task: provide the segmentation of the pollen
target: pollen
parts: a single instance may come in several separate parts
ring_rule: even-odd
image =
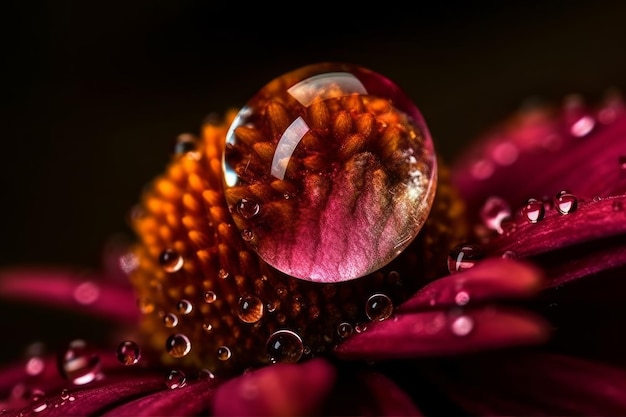
[[[368,321],[387,319],[392,316],[393,309],[426,283],[445,273],[447,256],[451,248],[467,236],[464,206],[451,185],[446,167],[439,160],[437,189],[429,215],[416,238],[405,244],[397,256],[384,266],[359,278],[338,282],[316,282],[289,275],[268,264],[255,250],[255,234],[239,227],[259,212],[258,201],[266,202],[287,221],[292,214],[289,198],[296,198],[297,192],[288,181],[278,179],[246,188],[246,195],[226,197],[223,161],[229,128],[237,116],[237,110],[227,111],[222,120],[212,119],[204,124],[198,137],[192,141],[185,135],[185,146],[178,146],[164,172],[147,186],[130,220],[138,239],[132,250],[137,259],[137,266],[129,275],[142,313],[140,326],[143,337],[143,357],[150,355],[163,364],[178,369],[208,370],[219,377],[237,374],[249,369],[281,362],[297,362],[325,354],[347,337],[353,337],[355,332],[346,332],[347,328],[366,329]],[[379,121],[363,108],[363,101],[350,97],[358,111],[353,118],[345,109],[334,112],[313,103],[309,109],[310,125],[346,138],[337,154],[351,155],[362,150],[364,139]],[[273,151],[268,144],[256,137],[258,130],[238,128],[238,139],[245,142],[261,160],[269,159]],[[290,124],[284,108],[274,105],[266,108],[271,121],[269,128],[279,136]],[[373,100],[371,107],[384,115],[389,103]],[[372,300],[379,300],[375,306],[386,314],[372,314]],[[325,162],[313,159],[306,162],[314,169]],[[381,151],[397,145],[388,140]],[[313,136],[308,143],[311,147],[317,146]],[[283,199],[267,198],[282,194]],[[389,130],[390,138],[398,134]]]

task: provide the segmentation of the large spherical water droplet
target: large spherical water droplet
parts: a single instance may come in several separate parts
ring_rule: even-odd
[[[368,318],[373,321],[382,321],[390,317],[393,312],[393,303],[391,299],[386,295],[381,293],[371,295],[366,302],[365,308],[365,312]]]
[[[576,196],[567,191],[561,191],[556,195],[555,200],[555,205],[558,211],[562,214],[568,214],[575,211],[577,207],[578,201]]]
[[[217,358],[221,361],[226,361],[230,359],[232,355],[232,351],[226,346],[220,346],[217,350]]]
[[[418,109],[394,83],[377,73],[353,65],[325,63],[302,68],[271,81],[241,109],[227,133],[223,168],[226,199],[234,220],[244,239],[270,265],[294,277],[317,282],[339,282],[361,277],[386,265],[407,247],[419,232],[428,216],[435,192],[437,175],[436,158],[430,134]],[[241,211],[243,200],[255,202]],[[261,210],[256,214],[256,203]]]
[[[166,328],[173,328],[177,326],[179,322],[178,316],[172,313],[168,313],[163,316],[163,322]]]
[[[264,305],[262,301],[257,297],[250,294],[246,294],[239,298],[237,309],[237,314],[240,319],[241,320],[246,323],[256,323],[262,318],[264,309]]]
[[[166,381],[165,382],[166,386],[170,389],[176,389],[181,388],[185,386],[187,382],[187,378],[184,372],[177,370],[171,370],[166,377]]]
[[[447,263],[449,272],[453,274],[472,268],[479,261],[484,258],[484,252],[479,246],[472,244],[459,244],[449,254]]]
[[[521,210],[522,214],[528,221],[532,223],[536,223],[543,219],[545,215],[545,208],[543,202],[533,198],[528,199],[525,205]]]
[[[57,359],[57,363],[60,374],[66,379],[76,385],[81,385],[89,383],[95,380],[98,376],[101,370],[101,362],[100,358],[87,344],[84,340],[77,339],[69,343],[66,349],[60,353]]]
[[[118,345],[116,353],[117,358],[120,363],[127,366],[135,365],[139,362],[141,355],[140,349],[137,343],[133,341],[123,341]]]
[[[191,342],[187,336],[183,334],[176,334],[170,336],[166,341],[166,350],[172,357],[176,358],[180,358],[186,356],[191,350]]]
[[[159,259],[159,264],[162,266],[163,270],[169,273],[173,273],[179,271],[183,267],[184,261],[183,257],[179,253],[173,249],[166,249],[160,254]]]
[[[298,362],[301,358],[304,352],[304,346],[301,337],[296,333],[287,329],[281,329],[271,334],[266,343],[266,350],[271,362],[276,363],[282,362],[293,363]]]

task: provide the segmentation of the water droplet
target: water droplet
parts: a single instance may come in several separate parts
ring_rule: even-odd
[[[214,380],[216,377],[213,372],[212,373],[209,369],[203,368],[198,373],[198,379],[207,381],[208,380]]]
[[[59,354],[57,361],[58,368],[61,375],[66,379],[76,385],[81,385],[89,383],[95,380],[98,376],[101,370],[101,360],[87,344],[84,340],[78,339],[69,343],[66,349]]]
[[[141,356],[140,349],[137,343],[133,341],[123,341],[118,345],[116,353],[118,361],[124,365],[128,366],[137,364],[139,361]]]
[[[75,289],[73,293],[74,299],[79,303],[84,305],[88,305],[92,304],[97,301],[100,295],[100,289],[98,285],[90,281],[86,281],[78,285]]]
[[[586,136],[588,134],[592,131],[595,125],[595,119],[589,115],[585,115],[572,124],[570,128],[570,132],[573,136],[580,137]]]
[[[337,327],[337,334],[342,338],[346,338],[352,335],[352,334],[354,330],[351,324],[347,322],[341,322]]]
[[[257,297],[253,295],[249,294],[245,294],[239,298],[238,305],[237,314],[240,319],[244,322],[249,323],[255,323],[259,321],[263,316],[264,306],[262,301]]]
[[[166,382],[165,380],[166,386],[170,389],[175,389],[182,388],[187,384],[187,379],[185,373],[179,370],[171,370],[166,377]]]
[[[452,321],[451,325],[451,329],[454,334],[458,336],[465,336],[471,333],[474,328],[474,320],[468,316],[464,315],[456,318]]]
[[[184,261],[183,257],[179,253],[173,249],[166,249],[160,254],[159,259],[159,263],[165,271],[169,273],[173,273],[179,271],[183,267]]]
[[[244,241],[248,242],[252,242],[255,240],[255,236],[254,232],[250,229],[243,229],[241,232],[241,236]]]
[[[215,292],[211,291],[206,291],[204,294],[204,300],[207,304],[211,304],[215,302],[217,300],[217,296]]]
[[[48,403],[44,392],[40,390],[33,390],[31,396],[32,412],[39,413],[43,411],[48,407]]]
[[[517,259],[518,257],[516,253],[512,251],[508,250],[504,252],[503,252],[501,256],[504,259]]]
[[[293,363],[298,362],[301,358],[304,352],[304,346],[301,337],[296,333],[287,329],[282,329],[276,331],[269,336],[266,345],[266,351],[272,363],[280,363],[284,362]]]
[[[517,159],[519,155],[519,151],[514,143],[508,142],[504,142],[499,144],[493,149],[492,154],[493,159],[500,165],[507,166],[513,164]]]
[[[393,304],[391,300],[387,295],[381,293],[377,293],[370,296],[366,302],[365,308],[365,312],[368,318],[373,321],[382,321],[390,317],[393,312]]]
[[[459,306],[463,306],[467,305],[470,300],[470,294],[465,291],[459,291],[455,296],[455,303]]]
[[[177,326],[179,322],[178,316],[173,313],[167,313],[163,318],[163,322],[166,328],[173,328]]]
[[[217,356],[218,360],[222,361],[226,361],[230,359],[232,355],[231,349],[226,346],[220,346],[217,350]]]
[[[360,333],[358,334],[365,332],[367,329],[368,328],[367,323],[361,322],[355,324],[354,329],[357,332],[355,333]]]
[[[174,157],[186,156],[192,159],[196,160],[200,160],[200,154],[197,150],[197,146],[198,140],[196,136],[192,134],[188,133],[183,133],[176,138],[176,142],[174,146]]]
[[[244,239],[253,242],[254,249],[265,262],[289,276],[315,282],[341,282],[362,277],[387,265],[411,243],[422,227],[432,204],[435,190],[436,159],[430,134],[420,112],[404,92],[383,76],[357,66],[327,63],[301,68],[271,82],[245,104],[227,131],[223,168],[224,192],[228,206]],[[251,226],[236,209],[242,196],[252,196],[261,207],[263,221]],[[351,238],[354,230],[359,230],[358,245]],[[319,253],[327,254],[325,263],[319,261]],[[395,219],[395,227],[389,227],[389,218]],[[310,250],[313,237],[317,250]],[[285,191],[291,198],[284,199]]]
[[[472,244],[467,244],[463,243],[456,246],[449,254],[447,263],[449,272],[452,274],[464,271],[473,267],[479,261],[484,258],[484,254],[482,250],[479,246]]]
[[[555,205],[558,211],[562,214],[567,214],[571,213],[576,210],[578,201],[576,197],[572,194],[567,191],[561,191],[556,195],[555,200]]]
[[[528,221],[532,223],[536,223],[543,219],[545,215],[545,210],[544,203],[534,198],[529,198],[525,205],[522,209],[522,215],[524,215]]]
[[[568,126],[571,135],[577,137],[583,137],[589,134],[595,126],[596,122],[590,113],[584,101],[583,97],[579,94],[573,94],[566,97],[564,101],[564,115],[565,121]]]
[[[176,358],[180,358],[186,356],[191,350],[191,343],[189,339],[186,335],[182,334],[177,334],[169,336],[165,343],[166,350],[172,357]]]
[[[250,199],[242,198],[237,202],[236,207],[236,212],[243,218],[247,220],[255,216],[259,213],[260,209],[260,205],[256,202]]]
[[[218,277],[221,279],[227,279],[229,277],[229,273],[228,271],[224,269],[220,269],[218,272]]]
[[[25,370],[28,375],[35,376],[41,374],[45,368],[45,363],[41,357],[35,356],[28,359],[26,363]]]
[[[68,400],[70,396],[69,391],[68,389],[62,389],[62,390],[60,394],[60,398],[63,400]]]
[[[205,332],[209,333],[213,329],[213,325],[209,323],[204,323],[202,324],[202,328]]]
[[[618,158],[618,165],[622,170],[626,170],[626,155],[620,155]]]
[[[193,309],[193,305],[189,300],[183,299],[177,303],[177,310],[180,314],[187,315],[191,313]]]
[[[502,222],[506,219],[511,217],[511,210],[509,204],[503,199],[499,197],[490,197],[485,202],[481,210],[481,217],[485,226],[492,230],[494,230],[501,234],[503,233]]]

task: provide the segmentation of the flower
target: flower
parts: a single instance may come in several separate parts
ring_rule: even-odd
[[[294,154],[294,161],[314,175],[336,157],[346,169],[338,190],[349,190],[341,198],[353,196],[355,181],[371,172],[374,188],[362,192],[370,210],[392,207],[381,216],[393,219],[396,210],[411,210],[392,198],[413,183],[428,201],[432,179],[439,178],[431,207],[404,213],[384,233],[420,231],[403,241],[402,253],[391,261],[387,251],[367,252],[383,236],[354,228],[337,231],[344,239],[320,251],[324,225],[338,226],[333,212],[312,217],[311,251],[324,258],[340,244],[342,262],[364,250],[369,256],[355,260],[359,273],[341,272],[335,281],[330,268],[311,265],[308,250],[281,247],[284,236],[269,248],[293,251],[288,261],[265,250],[259,236],[294,220],[291,202],[302,194],[285,183],[255,181],[256,187],[243,188],[237,178],[258,174],[256,158],[274,162],[254,128],[265,126],[253,117],[244,121],[267,96],[259,94],[237,115],[229,112],[224,121],[210,117],[204,125],[200,139],[182,134],[166,172],[151,183],[131,217],[139,240],[108,255],[101,275],[20,268],[0,272],[0,294],[6,298],[44,304],[117,322],[116,330],[100,347],[78,338],[50,355],[37,345],[30,348],[24,363],[9,364],[0,371],[1,415],[455,415],[625,415],[626,374],[622,343],[613,336],[624,328],[623,277],[626,268],[626,116],[621,99],[613,94],[595,110],[586,107],[579,96],[567,97],[563,108],[535,107],[523,110],[492,129],[447,169],[428,152],[428,133],[417,112],[416,127],[402,117],[405,106],[390,109],[384,100],[368,102],[387,116],[381,126],[393,126],[376,140],[386,143],[375,151],[391,164],[380,167],[370,158],[350,159],[362,151],[372,122],[355,110],[352,96],[330,110],[311,103],[307,120],[316,129],[331,128],[344,142],[333,155]],[[290,122],[279,105],[267,105],[269,126],[284,138]],[[402,185],[385,198],[380,180],[390,171]],[[264,93],[293,86],[297,72],[275,80]],[[302,185],[323,194],[321,174],[314,181],[305,176]],[[313,94],[336,94],[324,83],[314,85]],[[298,136],[310,149],[317,149],[316,137]],[[296,278],[302,258],[312,273]],[[362,69],[345,65],[340,70],[363,77]],[[291,175],[289,166],[277,161],[278,175]],[[427,149],[417,158],[399,158],[415,149]],[[273,214],[260,223],[251,222],[262,210]],[[383,79],[396,101],[402,97],[393,84]],[[351,231],[362,240],[347,241]],[[268,197],[276,191],[283,196],[278,200]]]

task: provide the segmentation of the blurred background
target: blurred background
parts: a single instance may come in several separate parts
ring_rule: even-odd
[[[581,93],[594,102],[610,87],[626,88],[626,2],[556,1],[460,2],[384,3],[294,2],[279,6],[264,1],[248,5],[238,2],[151,0],[92,2],[61,0],[34,5],[23,1],[4,15],[11,25],[3,50],[6,85],[2,97],[3,137],[0,169],[2,236],[0,240],[0,267],[19,265],[69,265],[85,268],[99,268],[103,248],[112,236],[130,234],[126,221],[128,210],[137,200],[143,186],[166,166],[175,136],[184,132],[197,132],[205,115],[241,105],[272,78],[303,65],[327,60],[345,61],[366,66],[391,78],[413,98],[427,120],[439,154],[451,162],[474,137],[535,96],[557,101],[571,93]],[[16,335],[16,345],[30,337]]]

